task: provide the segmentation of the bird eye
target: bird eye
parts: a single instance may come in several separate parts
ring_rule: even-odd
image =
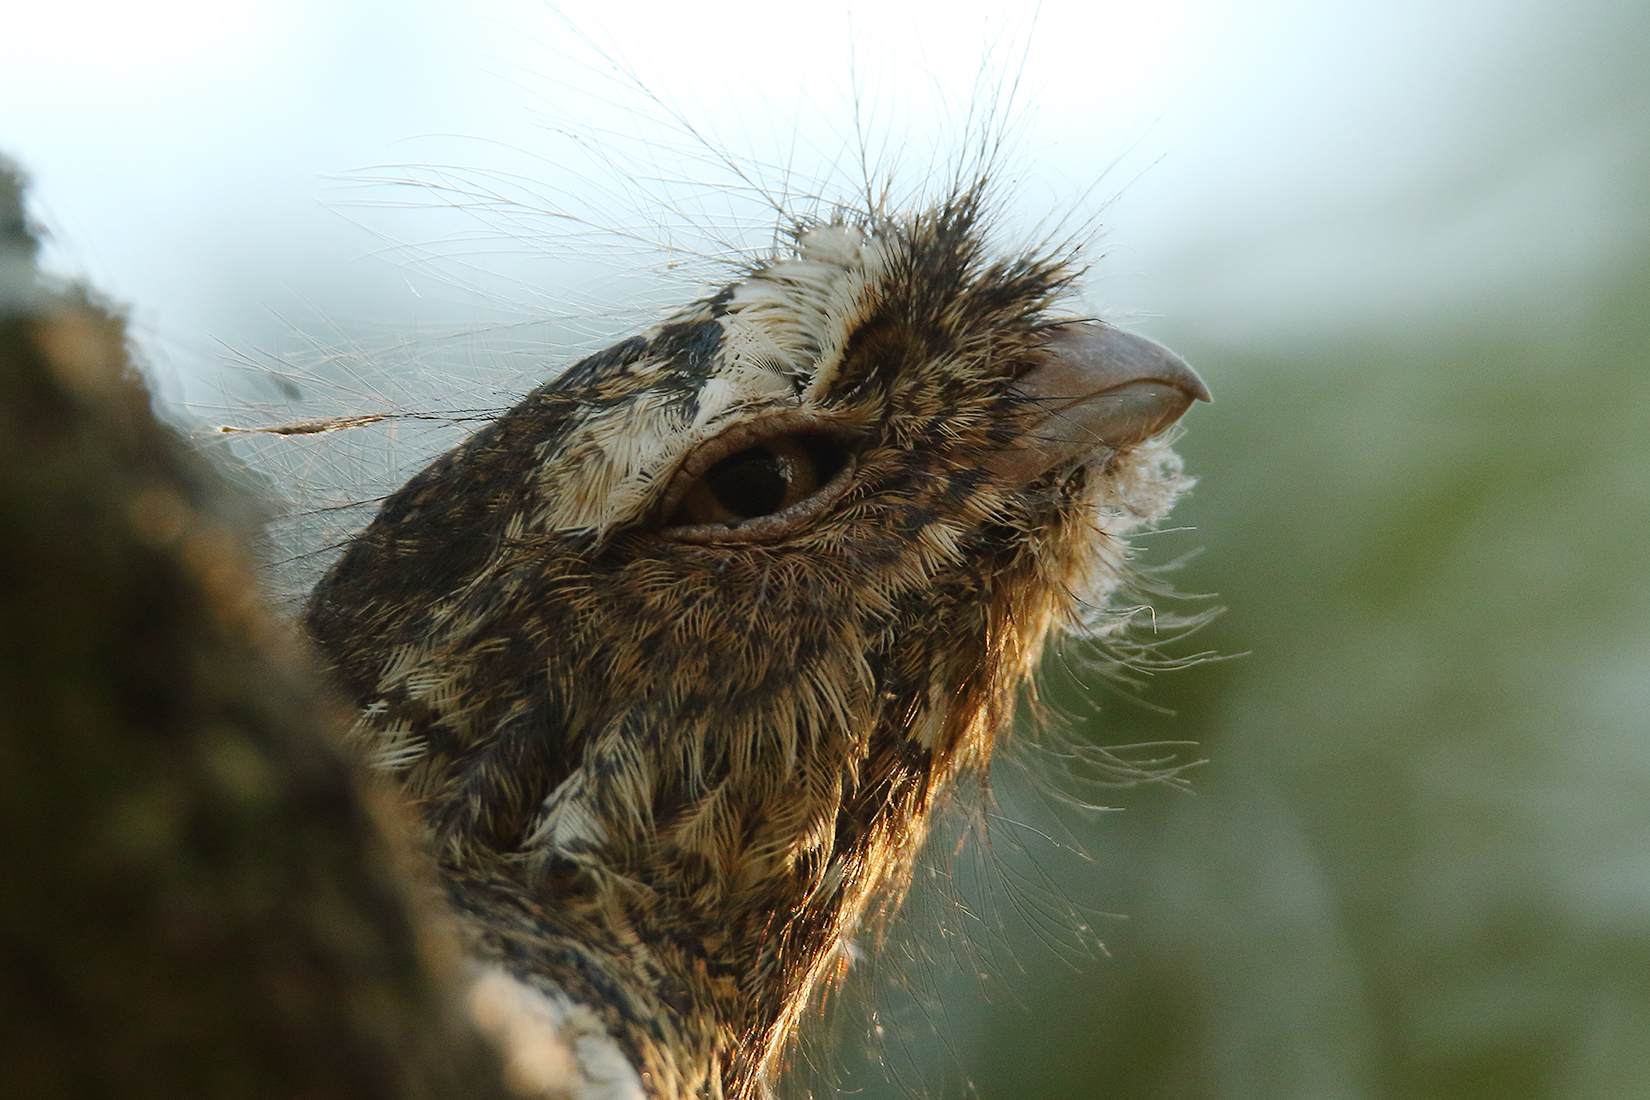
[[[848,455],[841,443],[819,432],[763,432],[761,423],[738,427],[699,448],[684,465],[667,493],[665,533],[675,538],[699,542],[758,541],[790,532],[836,497],[847,484]]]

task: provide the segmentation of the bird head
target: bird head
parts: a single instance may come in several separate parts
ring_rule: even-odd
[[[312,595],[305,622],[361,711],[354,733],[372,763],[396,775],[421,811],[456,905],[476,930],[477,950],[594,1008],[657,1095],[758,1095],[781,1061],[802,1012],[846,957],[850,936],[901,897],[933,811],[963,772],[982,773],[1046,642],[1064,632],[1120,629],[1108,602],[1128,577],[1128,533],[1161,518],[1188,483],[1161,433],[1207,390],[1185,363],[1155,344],[1067,312],[1077,270],[1069,256],[987,254],[979,191],[967,189],[922,215],[804,225],[793,249],[647,331],[576,364],[411,480],[349,546]]]

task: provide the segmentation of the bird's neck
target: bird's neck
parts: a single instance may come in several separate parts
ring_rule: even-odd
[[[878,928],[902,898],[934,808],[954,779],[963,756],[920,743],[903,724],[897,733],[884,722],[841,759],[800,759],[791,780],[740,807],[718,806],[728,859],[711,862],[684,845],[683,825],[710,807],[684,808],[642,838],[630,837],[583,856],[540,849],[505,853],[456,837],[440,845],[450,895],[473,929],[479,953],[534,981],[539,978],[597,1012],[658,1100],[701,1097],[762,1098],[785,1061],[798,1025],[826,988],[846,974],[857,936]],[[961,744],[973,719],[952,707],[941,739]],[[923,723],[921,708],[906,708],[903,717]]]

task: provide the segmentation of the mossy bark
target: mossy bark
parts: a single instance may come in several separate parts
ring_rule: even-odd
[[[148,393],[128,360],[121,320],[81,290],[52,286],[37,274],[14,173],[0,168],[0,1034],[0,1094],[7,1097],[480,1098],[505,1095],[492,1051],[471,1030],[447,992],[398,870],[397,852],[330,736],[337,719],[298,641],[260,606],[248,553],[246,510],[200,457],[152,415]]]

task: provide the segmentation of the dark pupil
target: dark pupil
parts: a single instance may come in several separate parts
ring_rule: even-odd
[[[715,499],[732,513],[747,518],[767,515],[779,510],[783,502],[792,473],[790,460],[777,457],[764,447],[752,447],[720,461],[707,471],[706,480]]]

